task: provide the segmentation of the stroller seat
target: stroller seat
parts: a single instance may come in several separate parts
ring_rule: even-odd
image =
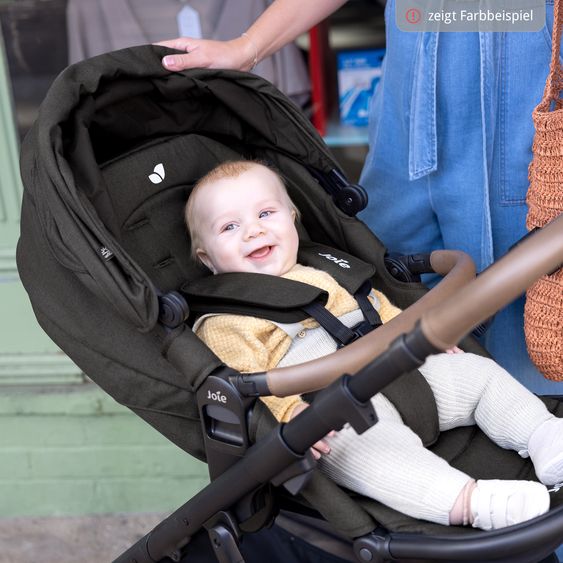
[[[22,172],[25,189],[22,211],[22,230],[17,252],[18,267],[39,323],[57,344],[102,388],[181,448],[202,461],[211,459],[196,396],[210,378],[230,371],[191,331],[194,313],[179,291],[187,282],[205,283],[206,271],[190,258],[189,242],[183,222],[183,206],[195,181],[221,161],[255,157],[272,163],[286,176],[289,194],[303,215],[299,236],[305,244],[335,248],[374,268],[372,283],[403,309],[427,292],[422,284],[397,281],[385,267],[385,247],[354,214],[366,201],[361,190],[349,184],[322,141],[296,107],[270,85],[256,76],[230,71],[202,70],[170,74],[159,65],[165,48],[146,46],[110,53],[70,67],[54,83],[22,148]],[[491,548],[491,561],[540,561],[562,541],[561,521],[562,490],[554,498],[554,511],[536,520],[546,536],[540,548],[536,539],[531,550],[506,551],[506,543],[528,540],[530,522],[494,534],[460,527],[444,527],[406,517],[374,501],[350,494],[307,465],[308,479],[302,481],[297,499],[266,482],[244,507],[247,518],[235,524],[241,532],[252,532],[269,524],[280,505],[320,515],[351,540],[383,529],[398,534],[417,534],[416,547],[421,533],[429,538],[465,535],[490,546],[500,537],[501,553]],[[424,443],[455,466],[479,478],[534,478],[532,463],[494,445],[475,427],[459,428],[435,437],[431,404],[423,408],[412,392],[422,379],[413,372],[396,381],[391,392],[404,415],[425,434]],[[259,442],[270,435],[277,423],[261,402],[242,397],[243,418],[248,421],[248,441]],[[544,399],[556,416],[563,416],[563,403],[560,398]],[[468,560],[458,549],[453,552],[441,548],[443,560]],[[466,350],[487,354],[472,338],[462,341]],[[237,453],[217,471],[217,476],[240,463]],[[163,560],[172,553],[189,552],[189,545],[149,561]]]

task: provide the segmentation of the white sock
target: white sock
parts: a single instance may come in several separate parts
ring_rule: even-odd
[[[552,485],[563,481],[563,418],[558,418],[554,417],[545,421],[538,426],[532,434],[528,443],[528,451],[534,466],[536,474],[539,480],[546,485]]]
[[[473,519],[472,527],[488,530],[497,529],[520,523],[543,514],[549,510],[550,500],[547,488],[542,484],[532,481],[490,480],[478,480],[471,498],[471,511]]]

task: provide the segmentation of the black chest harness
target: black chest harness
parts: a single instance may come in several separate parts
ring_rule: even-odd
[[[221,274],[194,281],[184,285],[181,289],[188,301],[195,320],[199,315],[213,313],[248,315],[282,323],[296,323],[312,316],[331,336],[340,348],[349,344],[382,324],[379,314],[373,307],[368,298],[372,288],[371,279],[375,273],[375,267],[347,254],[325,246],[303,242],[301,246],[298,258],[300,264],[327,272],[354,297],[363,316],[363,321],[350,328],[342,322],[325,307],[328,297],[327,291],[304,283],[275,276],[247,273],[235,273]]]

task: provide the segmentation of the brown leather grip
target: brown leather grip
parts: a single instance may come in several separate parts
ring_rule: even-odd
[[[445,277],[439,284],[399,315],[376,330],[371,332],[345,347],[321,358],[297,365],[273,369],[266,373],[267,383],[271,393],[279,397],[315,391],[325,387],[344,373],[354,373],[380,354],[398,335],[410,331],[427,310],[438,304],[475,278],[475,267],[469,255],[459,251],[442,250],[431,253],[430,262],[435,271]]]

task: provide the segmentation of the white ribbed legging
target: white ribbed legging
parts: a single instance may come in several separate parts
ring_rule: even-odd
[[[397,410],[383,395],[379,394],[372,400],[380,422],[359,436],[348,425],[331,438],[327,438],[331,447],[330,454],[323,456],[319,462],[321,470],[338,483],[354,491],[377,500],[388,506],[413,517],[448,525],[449,514],[459,493],[470,477],[425,448],[417,435],[404,424]],[[420,370],[432,389],[437,405],[440,430],[476,424],[499,446],[517,451],[526,457],[529,437],[538,425],[552,417],[542,402],[493,361],[470,353],[457,354],[441,354],[429,357]]]

